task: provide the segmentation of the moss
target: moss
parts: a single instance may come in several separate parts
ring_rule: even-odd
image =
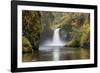
[[[74,24],[76,25],[72,25],[72,29],[71,33],[72,37],[72,41],[71,39],[68,43],[67,41],[65,46],[79,47],[77,46],[82,47],[84,47],[89,48],[90,46],[90,27],[88,15],[85,15],[85,16],[82,16],[82,22],[80,22],[81,24],[78,23],[78,21],[74,21],[76,22],[72,23],[72,24],[76,23]],[[80,18],[80,16],[77,17]],[[87,16],[88,17],[84,17],[86,16]],[[77,18],[75,19],[77,20]],[[79,20],[80,20],[80,19],[79,18]],[[78,25],[78,26],[77,27],[77,25]]]
[[[22,50],[23,54],[25,52],[32,52],[32,46],[29,40],[24,36],[22,38]]]
[[[41,19],[41,15],[39,11],[31,11],[23,10],[22,15],[23,21],[22,19],[23,27],[23,36],[25,36],[30,42],[32,46],[32,49],[37,50],[38,50],[39,46],[40,34],[40,33],[42,30]]]
[[[80,45],[79,44],[79,40],[72,40],[68,42],[65,44],[65,47],[79,47]]]
[[[83,24],[85,25],[81,26],[81,28],[77,29],[79,28],[73,27],[73,29],[72,34],[73,36],[72,41],[71,39],[68,43],[67,41],[65,46],[76,47],[84,47],[89,48],[90,46],[90,28],[89,24]]]
[[[80,41],[80,46],[85,46],[85,44],[88,44],[90,40],[90,28],[89,24],[84,24],[81,29],[82,35]]]

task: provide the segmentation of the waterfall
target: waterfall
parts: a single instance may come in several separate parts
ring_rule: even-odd
[[[51,51],[52,59],[53,61],[57,61],[60,60],[60,51],[61,47],[63,47],[65,43],[62,41],[59,33],[60,32],[60,28],[56,28],[58,29],[55,29],[53,35],[52,40],[47,40],[43,45],[39,46],[39,50],[48,52],[49,54]]]
[[[61,29],[57,29],[54,31],[53,40],[54,43],[59,43],[60,41],[59,30]]]
[[[64,46],[64,43],[61,39],[59,34],[60,28],[56,28],[58,29],[55,29],[53,35],[52,40],[48,40],[41,46]]]
[[[59,29],[55,29],[54,32],[52,43],[52,46],[63,46],[64,45],[64,41],[63,43],[62,40],[61,41],[59,33],[60,29],[58,28]]]

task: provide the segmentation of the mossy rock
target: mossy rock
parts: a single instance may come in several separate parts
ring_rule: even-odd
[[[65,45],[65,47],[80,47],[79,42],[78,40],[74,40],[67,42]]]
[[[38,50],[39,46],[40,34],[40,33],[42,30],[41,17],[41,15],[39,11],[35,11],[23,10],[22,15],[22,20],[23,18],[22,23],[23,29],[22,27],[23,31],[22,29],[23,33],[22,32],[23,36],[25,36],[27,38],[31,45],[33,50]]]
[[[33,50],[32,51],[32,46],[30,42],[27,38],[23,36],[22,39],[22,51],[23,53],[28,52],[32,52]]]

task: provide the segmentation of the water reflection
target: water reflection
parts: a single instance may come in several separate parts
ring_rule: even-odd
[[[61,50],[57,49],[54,49],[53,54],[53,60],[56,61],[60,59],[60,52],[59,51]]]
[[[24,53],[23,56],[22,61],[25,62],[29,62],[36,61],[34,62],[39,61],[52,61],[67,60],[76,60],[85,59],[89,59],[90,57],[90,49],[83,48],[79,48],[67,47],[50,47],[52,46],[46,47],[47,46],[43,47],[40,47],[40,50],[39,51],[35,51],[32,53]]]

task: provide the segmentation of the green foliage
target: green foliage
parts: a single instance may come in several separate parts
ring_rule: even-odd
[[[51,24],[54,19],[54,16],[52,12],[44,11],[39,12],[41,13],[41,16],[42,24],[46,24],[47,25]]]
[[[28,39],[24,36],[22,38],[22,52],[32,52],[32,46]]]
[[[89,24],[84,24],[81,29],[82,34],[81,37],[80,42],[80,46],[84,46],[85,42],[87,44],[89,44],[90,40],[90,28]]]
[[[23,11],[22,13],[22,17],[23,21],[22,19],[23,28],[22,26],[23,32],[23,37],[24,35],[27,39],[28,37],[28,41],[29,40],[31,44],[33,49],[36,50],[38,49],[40,37],[40,33],[42,30],[41,19],[41,15],[39,11]]]
[[[89,49],[90,39],[90,26],[89,19],[90,21],[89,16],[89,14],[84,14],[86,13],[82,14],[84,13],[73,13],[72,16],[74,16],[70,19],[71,21],[71,23],[70,23],[72,27],[72,30],[70,30],[72,38],[73,39],[68,42],[67,41],[65,46],[69,46],[82,47],[88,47]],[[65,32],[68,33],[68,32],[69,31]]]

